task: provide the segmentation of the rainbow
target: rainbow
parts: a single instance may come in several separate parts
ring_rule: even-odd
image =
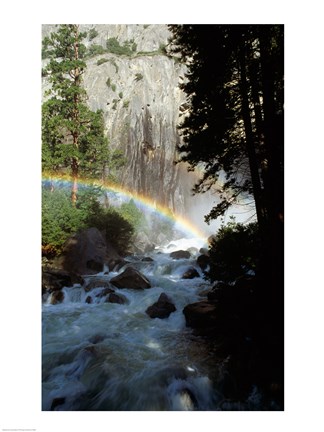
[[[175,222],[177,228],[182,231],[187,235],[201,240],[207,242],[208,234],[203,232],[187,219],[182,216],[172,212],[170,209],[157,203],[148,197],[120,186],[120,185],[104,182],[98,180],[78,179],[78,184],[87,187],[94,186],[98,186],[107,191],[117,193],[124,199],[132,199],[141,206],[152,212],[156,212],[161,216],[171,221]],[[71,178],[67,176],[50,175],[44,174],[42,177],[42,182],[61,182],[69,186],[72,182]]]

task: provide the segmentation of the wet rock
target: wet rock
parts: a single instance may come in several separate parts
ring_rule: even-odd
[[[49,302],[53,305],[58,304],[63,302],[64,298],[64,292],[60,291],[54,291],[51,296],[51,301]]]
[[[57,269],[50,269],[48,268],[42,272],[42,293],[48,292],[52,292],[57,290],[61,290],[64,287],[72,287],[73,285],[78,283],[82,284],[83,282],[82,277],[75,275],[63,270]]]
[[[57,397],[59,398],[54,398],[52,402],[50,410],[52,411],[56,410],[54,409],[59,406],[64,404],[66,399],[65,397]]]
[[[127,267],[124,272],[110,280],[111,284],[119,288],[140,289],[144,289],[151,288],[151,285],[148,279],[141,273],[137,270],[131,267]]]
[[[86,262],[86,264],[87,268],[94,271],[96,273],[102,272],[103,270],[104,265],[102,261],[96,261],[95,259],[91,259]]]
[[[186,259],[190,258],[191,255],[189,251],[179,250],[170,253],[170,258],[175,259]]]
[[[93,302],[92,297],[91,296],[87,296],[85,300],[86,303],[88,304],[92,304]]]
[[[198,272],[195,268],[191,267],[182,275],[182,279],[192,279],[200,276]]]
[[[127,298],[125,296],[118,294],[114,293],[110,293],[107,297],[105,301],[105,302],[121,304],[125,304],[127,302]]]
[[[210,263],[210,259],[207,255],[203,254],[199,256],[198,255],[197,261],[196,259],[197,264],[202,270],[206,270],[206,269]]]
[[[94,335],[89,338],[89,342],[93,343],[91,344],[96,344],[102,342],[106,337],[102,334],[98,334]]]
[[[96,277],[87,282],[88,283],[84,286],[84,290],[87,292],[88,292],[96,288],[109,288],[113,290],[111,291],[114,291],[112,286],[108,279],[103,277]]]
[[[195,328],[210,327],[216,325],[219,320],[218,309],[216,305],[210,302],[206,301],[201,301],[191,304],[187,305],[183,310],[184,316],[185,314],[186,322],[187,326]]]
[[[170,314],[176,310],[176,308],[169,298],[165,293],[162,293],[159,298],[158,301],[146,309],[146,313],[152,318],[158,318],[162,319],[164,318],[168,318]]]
[[[147,262],[155,262],[153,261],[155,260],[150,257],[145,257],[140,261]]]
[[[96,295],[96,298],[101,298],[108,295],[108,294],[113,293],[114,293],[114,289],[108,288],[108,287],[104,289],[101,292]]]

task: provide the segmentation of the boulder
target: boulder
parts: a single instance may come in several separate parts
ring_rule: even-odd
[[[134,241],[132,248],[132,252],[137,254],[141,254],[148,253],[154,251],[155,247],[155,246],[151,241],[148,236],[148,235],[143,232],[139,232],[141,233],[138,233]]]
[[[159,298],[158,301],[146,309],[146,313],[152,318],[159,318],[161,319],[168,318],[170,314],[176,310],[176,308],[169,298],[165,293],[162,293]]]
[[[182,279],[192,279],[200,276],[198,272],[195,268],[191,267],[182,275]]]
[[[144,262],[154,262],[154,259],[148,256],[147,257],[143,257],[141,261]]]
[[[96,228],[92,227],[82,231],[74,235],[66,242],[62,255],[60,259],[60,263],[64,270],[80,275],[87,274],[94,274],[103,271],[105,264],[109,266],[110,270],[112,265],[121,258],[110,244],[108,245],[102,233]]]
[[[108,287],[104,289],[101,292],[96,295],[96,298],[101,298],[108,295],[108,294],[113,293],[114,293],[114,289],[112,289]]]
[[[84,287],[84,289],[87,293],[88,292],[96,288],[111,288],[113,292],[113,290],[110,282],[107,278],[103,277],[96,277],[88,281]]]
[[[64,269],[80,274],[94,274],[103,270],[106,256],[106,243],[104,237],[97,228],[89,228],[76,234],[69,239],[66,244],[63,251],[63,260],[62,264]]]
[[[64,404],[66,400],[66,398],[64,397],[57,397],[59,398],[54,398],[52,401],[50,410],[53,411],[55,411],[58,406],[63,405],[64,405]]]
[[[197,328],[212,327],[216,325],[218,321],[218,310],[217,306],[213,303],[206,301],[202,301],[187,305],[183,310],[186,320],[186,324],[190,327]]]
[[[87,296],[85,300],[86,303],[88,304],[92,304],[93,302],[92,297],[91,296]]]
[[[189,251],[179,250],[175,251],[170,253],[170,258],[175,259],[186,259],[190,258],[191,255]]]
[[[124,272],[123,272],[110,280],[110,283],[118,288],[143,289],[152,288],[148,279],[141,273],[137,270],[132,267],[127,267]]]
[[[81,277],[63,270],[57,269],[52,269],[48,268],[42,271],[42,293],[49,292],[49,293],[55,291],[60,290],[64,287],[72,287],[76,282],[82,285],[84,281]]]
[[[207,255],[203,254],[201,255],[199,255],[196,261],[197,265],[203,270],[207,270],[206,269],[210,263],[210,259]]]
[[[117,294],[113,292],[113,293],[108,294],[107,298],[106,298],[105,302],[121,304],[123,304],[127,303],[127,299],[125,296],[118,294]]]
[[[50,304],[51,303],[53,305],[58,304],[63,302],[64,298],[64,292],[60,291],[54,291],[51,296]]]

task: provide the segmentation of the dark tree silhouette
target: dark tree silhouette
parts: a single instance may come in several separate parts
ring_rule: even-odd
[[[189,108],[179,127],[183,138],[183,144],[179,146],[180,159],[189,163],[191,169],[202,165],[205,173],[193,189],[197,193],[217,187],[221,197],[220,203],[212,209],[206,217],[207,221],[221,216],[235,200],[247,194],[253,194],[262,244],[260,255],[260,264],[257,272],[258,288],[258,314],[259,336],[265,368],[269,368],[271,377],[283,383],[284,286],[283,274],[284,264],[284,229],[283,225],[284,203],[284,119],[283,111],[284,97],[284,29],[282,25],[169,25],[172,35],[170,47],[172,53],[187,65],[186,78],[181,86],[187,96]],[[225,171],[225,183],[220,187],[218,182],[219,178]]]

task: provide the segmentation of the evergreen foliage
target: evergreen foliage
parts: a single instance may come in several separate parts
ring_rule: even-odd
[[[89,41],[93,40],[96,36],[98,36],[99,33],[98,32],[95,28],[91,28],[88,35]]]
[[[261,246],[258,231],[258,226],[256,222],[245,225],[238,223],[236,223],[234,219],[226,225],[222,225],[218,231],[215,238],[212,243],[209,250],[210,262],[210,269],[205,273],[210,281],[218,281],[232,282],[241,276],[249,274],[254,275],[258,266]]]
[[[107,39],[106,44],[107,51],[113,54],[120,55],[125,55],[129,56],[133,54],[136,50],[137,47],[135,42],[133,41],[135,40],[125,41],[123,45],[121,45],[116,37],[112,37]]]
[[[77,195],[77,181],[80,176],[86,177],[106,179],[105,173],[109,168],[109,161],[115,158],[108,146],[108,141],[105,135],[102,111],[93,112],[86,106],[87,94],[82,85],[82,78],[86,65],[83,59],[86,51],[85,46],[81,43],[85,33],[80,33],[77,25],[61,25],[56,32],[44,39],[43,46],[49,54],[50,61],[45,68],[51,87],[47,94],[49,98],[43,105],[42,110],[42,167],[44,171],[71,175],[74,181],[72,189],[72,200],[76,203]]]
[[[123,203],[117,211],[121,214],[121,216],[129,222],[134,228],[138,233],[139,230],[143,230],[146,228],[147,224],[145,217],[142,211],[138,209],[133,199],[132,199],[127,203]]]

